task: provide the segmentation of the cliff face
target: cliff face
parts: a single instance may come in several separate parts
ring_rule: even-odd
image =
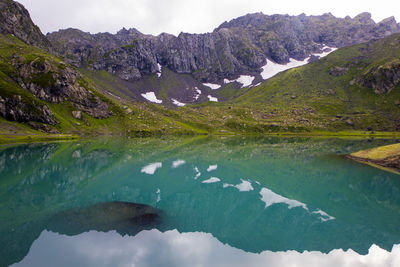
[[[16,37],[24,42],[29,45],[33,45],[39,47],[43,49],[47,49],[50,47],[50,43],[47,39],[41,32],[39,28],[33,23],[30,17],[29,13],[24,7],[24,6],[16,2],[9,0],[0,0],[0,33],[5,34],[12,34]]]
[[[267,57],[278,63],[287,63],[291,58],[302,60],[314,53],[320,52],[324,45],[335,47],[342,47],[385,37],[394,33],[400,32],[400,27],[393,17],[386,19],[379,23],[374,22],[369,13],[363,13],[353,18],[347,17],[343,19],[337,18],[330,14],[325,14],[321,16],[311,16],[265,15],[261,13],[247,15],[222,24],[211,33],[201,34],[193,34],[181,33],[178,37],[164,33],[158,36],[145,35],[134,29],[127,30],[123,29],[114,35],[107,33],[91,34],[73,29],[63,30],[46,35],[59,55],[62,56],[70,63],[76,66],[83,66],[98,70],[105,70],[127,80],[140,79],[143,75],[157,73],[159,63],[178,73],[192,73],[196,79],[202,81],[215,82],[220,81],[224,78],[234,78],[242,74],[254,74],[259,73],[259,68],[265,64]]]
[[[373,67],[369,69],[362,75],[357,79],[357,83],[361,86],[367,87],[373,89],[376,94],[381,94],[390,93],[392,89],[396,86],[400,84],[400,60],[397,59],[377,67]]]
[[[43,124],[57,125],[59,121],[50,107],[52,103],[58,103],[69,102],[77,112],[84,112],[95,118],[108,118],[111,114],[107,104],[100,98],[77,70],[50,54],[51,44],[47,39],[33,23],[26,9],[18,3],[7,0],[0,0],[0,115],[9,120],[28,123],[34,128],[45,131],[58,132],[54,127],[47,126]]]

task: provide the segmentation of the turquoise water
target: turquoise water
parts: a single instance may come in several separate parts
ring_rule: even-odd
[[[365,260],[369,263],[376,259],[394,264],[400,263],[400,225],[400,176],[349,160],[342,155],[363,149],[396,142],[396,140],[351,140],[296,138],[232,138],[104,140],[25,145],[1,148],[0,156],[0,265],[31,266],[268,266],[289,266],[293,263],[306,266],[315,260],[339,266],[342,259]],[[145,204],[157,212],[157,220],[127,224],[115,214],[121,214],[119,202]],[[98,216],[99,203],[113,202],[118,211]]]

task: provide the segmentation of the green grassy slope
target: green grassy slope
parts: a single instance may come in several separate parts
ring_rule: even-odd
[[[21,101],[29,104],[29,109],[35,112],[37,106],[43,105],[47,105],[54,114],[58,122],[55,127],[60,133],[70,133],[82,135],[104,134],[123,135],[137,135],[142,136],[158,134],[183,134],[206,133],[205,129],[199,129],[176,120],[179,116],[175,115],[165,107],[159,107],[153,104],[135,102],[127,95],[123,95],[116,89],[112,89],[119,85],[121,89],[126,89],[123,84],[118,84],[118,80],[114,80],[113,76],[103,73],[103,80],[92,76],[83,74],[82,84],[86,89],[91,91],[107,103],[113,115],[105,119],[96,119],[83,112],[82,119],[77,119],[72,116],[72,111],[77,109],[68,100],[61,103],[50,103],[40,100],[27,90],[20,87],[14,80],[17,72],[11,62],[13,57],[23,58],[26,64],[39,58],[62,68],[65,63],[60,59],[36,47],[28,46],[16,38],[10,35],[0,35],[0,96],[4,98],[16,95],[21,96]],[[32,135],[41,133],[30,128],[27,123],[18,123],[7,121],[1,118],[1,134],[27,134]],[[123,96],[121,97],[114,96],[110,94],[105,93],[110,91]],[[43,80],[47,77],[38,77]]]
[[[269,116],[272,123],[287,125],[302,125],[312,128],[316,128],[336,130],[355,129],[362,130],[369,129],[385,131],[400,131],[400,83],[393,87],[389,93],[376,94],[372,88],[359,86],[358,79],[367,77],[371,70],[389,65],[400,59],[400,35],[393,35],[384,39],[350,47],[339,49],[328,56],[313,63],[281,73],[255,88],[250,90],[233,101],[236,104],[247,107],[255,107],[262,110]],[[344,68],[349,69],[342,75],[336,76],[329,74],[337,68]]]
[[[106,102],[114,114],[106,119],[96,119],[84,113],[80,120],[73,117],[71,112],[75,109],[71,102],[66,101],[59,104],[49,103],[38,99],[27,90],[22,88],[10,78],[15,72],[10,61],[16,56],[24,58],[27,62],[41,58],[61,68],[65,63],[60,59],[38,48],[29,46],[10,35],[0,35],[0,96],[7,97],[19,94],[26,103],[30,103],[33,110],[39,105],[48,105],[59,123],[54,126],[60,133],[83,135],[117,135],[144,136],[170,134],[264,134],[292,133],[311,135],[326,135],[330,131],[334,131],[341,135],[361,135],[381,131],[395,132],[400,130],[400,86],[396,85],[389,93],[377,94],[373,89],[359,86],[358,77],[367,77],[372,69],[382,66],[392,65],[400,58],[400,36],[396,35],[377,41],[337,50],[325,58],[305,66],[289,70],[270,79],[258,87],[239,89],[227,87],[214,91],[223,102],[218,103],[208,102],[193,104],[178,108],[169,102],[178,91],[184,91],[186,86],[201,86],[189,75],[179,75],[165,69],[161,77],[149,76],[141,81],[133,83],[124,82],[107,72],[97,72],[85,69],[76,70],[82,74],[82,85]],[[24,123],[11,122],[1,119],[0,134],[41,134]],[[139,94],[154,87],[158,88],[157,96],[163,100],[166,106],[143,102]],[[334,76],[329,73],[337,67],[349,69],[344,75]],[[207,91],[202,87],[202,97],[206,97]]]

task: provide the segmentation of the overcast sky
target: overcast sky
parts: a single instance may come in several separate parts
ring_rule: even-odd
[[[400,0],[379,1],[375,0],[328,0],[324,1],[318,0],[213,0],[17,0],[28,9],[34,22],[40,27],[43,33],[50,32],[71,27],[80,29],[91,33],[104,32],[114,33],[122,28],[135,28],[144,33],[156,35],[163,32],[171,33],[176,35],[181,32],[198,33],[209,32],[223,22],[249,13],[262,12],[269,15],[276,14],[284,14],[297,15],[303,13],[310,15],[320,15],[329,11],[336,16],[343,17],[347,15],[353,16],[366,11],[371,13],[376,23],[389,16],[395,16],[397,21],[400,21]]]

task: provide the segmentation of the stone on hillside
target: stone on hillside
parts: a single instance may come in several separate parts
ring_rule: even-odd
[[[81,111],[72,111],[72,114],[75,119],[81,119],[82,118],[82,114]]]
[[[361,76],[356,80],[358,85],[373,89],[376,94],[383,94],[388,93],[396,86],[400,84],[400,60],[397,59],[385,64],[371,69],[366,73]]]
[[[337,76],[341,76],[347,74],[347,73],[349,69],[348,68],[336,66],[336,67],[331,68],[329,72],[330,75],[337,77]]]
[[[328,95],[336,95],[336,92],[332,89],[327,89],[326,92]]]
[[[350,119],[346,119],[348,120],[345,120],[345,123],[350,126],[354,126],[354,122]]]

